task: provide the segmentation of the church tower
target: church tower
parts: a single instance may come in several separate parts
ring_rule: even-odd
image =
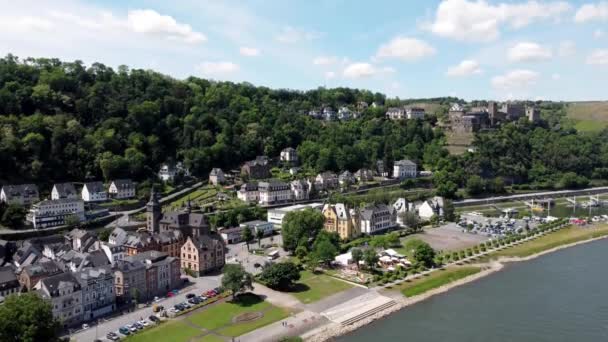
[[[150,199],[146,206],[147,222],[147,230],[153,233],[157,233],[160,231],[159,222],[161,218],[162,214],[162,208],[158,200],[158,198],[154,190],[154,187],[152,187],[151,192]]]

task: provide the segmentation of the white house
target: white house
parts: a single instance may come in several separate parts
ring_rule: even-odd
[[[39,201],[39,194],[38,187],[34,184],[23,184],[19,185],[4,185],[0,191],[0,202],[9,203],[13,203],[18,204],[24,206],[28,206]]]
[[[413,203],[409,202],[404,198],[398,198],[393,204],[393,210],[395,211],[396,219],[396,223],[399,225],[403,226],[404,224],[402,217],[405,213],[415,210],[414,209]]]
[[[339,182],[338,177],[335,173],[327,171],[317,175],[315,179],[315,185],[317,189],[334,189],[338,187]]]
[[[75,188],[73,183],[56,183],[53,187],[51,194],[51,200],[66,199],[77,199],[80,197],[77,192]]]
[[[182,162],[178,162],[178,163],[173,166],[174,165],[167,164],[163,164],[160,169],[158,173],[159,178],[164,181],[169,181],[174,179],[177,173],[181,173],[186,176],[189,176],[190,174],[189,170],[183,166]]]
[[[242,235],[243,227],[235,227],[233,228],[220,228],[218,231],[220,235],[227,245],[228,244],[233,244],[238,243],[242,241]]]
[[[392,208],[384,204],[377,204],[365,207],[361,212],[360,217],[360,227],[361,233],[368,234],[374,234],[396,226],[396,219],[394,211]]]
[[[397,179],[416,178],[417,174],[417,167],[415,163],[409,160],[401,160],[394,163],[393,172],[393,178]]]
[[[106,255],[106,256],[112,265],[113,266],[118,262],[123,260],[126,255],[126,250],[124,246],[120,245],[114,245],[107,243],[102,243],[101,245],[101,249]]]
[[[278,203],[282,203],[287,202],[291,200],[291,189],[290,185],[281,181],[277,180],[268,180],[270,181],[259,182],[258,186],[259,194],[259,203],[262,205],[268,205]]]
[[[298,160],[297,153],[295,149],[291,147],[290,147],[283,149],[280,154],[280,161],[283,162],[295,164]]]
[[[79,199],[60,199],[58,200],[47,200],[39,202],[33,205],[26,217],[29,222],[31,222],[36,229],[60,226],[65,224],[66,218],[73,217],[80,221],[85,221],[84,208],[84,202]]]
[[[309,198],[309,191],[310,193],[309,185],[306,181],[302,180],[295,180],[290,183],[292,195],[292,198],[296,201],[304,200],[308,200]]]
[[[339,108],[338,113],[338,119],[341,120],[348,120],[352,118],[353,116],[353,115],[348,107],[342,106],[344,107]]]
[[[267,211],[267,221],[273,224],[275,228],[280,228],[282,224],[283,219],[287,213],[294,211],[298,211],[303,210],[310,208],[315,209],[320,211],[323,207],[323,203],[312,203],[308,204],[301,204],[280,208],[271,209]]]
[[[339,255],[334,258],[334,262],[342,266],[348,266],[353,263],[352,253],[349,250],[349,252],[342,254]]]
[[[427,200],[422,203],[418,209],[418,214],[422,220],[426,220],[430,219],[433,215],[439,216],[443,216],[444,201],[442,197],[436,196],[431,199]]]
[[[96,202],[105,201],[108,199],[108,195],[106,191],[102,182],[88,182],[90,183],[85,183],[83,187],[81,192],[82,198],[85,202]]]
[[[258,202],[260,197],[259,195],[258,182],[250,182],[242,185],[237,193],[237,198],[245,202],[250,203]]]
[[[243,228],[247,227],[251,229],[254,234],[255,235],[258,231],[262,231],[264,234],[264,236],[268,236],[273,234],[274,230],[274,225],[271,223],[267,221],[258,220],[254,220],[254,221],[245,222],[240,224],[240,227]]]
[[[322,115],[323,119],[327,121],[331,121],[336,119],[336,115],[335,111],[330,107],[328,106],[323,108]]]
[[[356,178],[355,177],[350,171],[347,170],[343,172],[338,176],[340,186],[344,187],[348,187],[356,182]]]
[[[134,183],[129,179],[121,179],[112,181],[109,187],[109,194],[111,198],[122,199],[126,199],[135,197],[136,191]]]
[[[425,111],[423,108],[415,107],[411,107],[406,109],[406,115],[407,119],[424,119],[425,115]]]
[[[220,168],[213,168],[210,173],[209,176],[209,183],[214,185],[216,186],[225,183],[225,176],[223,170]]]
[[[389,119],[394,120],[398,120],[405,119],[406,117],[406,111],[404,108],[400,107],[392,107],[387,110],[386,115]]]

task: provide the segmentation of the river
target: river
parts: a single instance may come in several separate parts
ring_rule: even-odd
[[[530,261],[510,264],[501,271],[472,283],[456,288],[379,320],[352,333],[336,339],[341,342],[397,341],[436,342],[448,341],[453,342],[509,342],[513,341],[522,342],[589,342],[608,341],[608,275],[606,264],[608,257],[608,240],[600,240],[551,253]]]

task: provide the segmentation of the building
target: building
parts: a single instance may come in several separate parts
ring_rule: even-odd
[[[267,212],[267,221],[273,224],[276,229],[280,229],[283,219],[287,213],[294,211],[298,211],[303,210],[310,208],[320,210],[324,207],[322,203],[312,203],[310,204],[302,204],[285,207],[281,208],[269,209]]]
[[[210,173],[209,176],[209,183],[214,185],[217,186],[225,183],[226,181],[224,173],[222,169],[220,168],[213,168]]]
[[[154,233],[159,233],[175,231],[180,231],[183,236],[187,236],[198,235],[207,231],[209,227],[202,213],[191,213],[191,204],[188,200],[186,207],[181,212],[170,212],[162,213],[162,207],[159,202],[156,193],[152,190],[150,199],[146,206],[147,218],[147,231]]]
[[[97,236],[90,232],[82,229],[72,229],[69,233],[65,235],[65,243],[70,246],[70,248],[76,251],[85,253],[86,252],[91,252],[99,249],[100,245]]]
[[[404,198],[398,198],[393,204],[393,209],[395,213],[396,219],[396,223],[399,225],[403,226],[406,224],[403,220],[403,216],[408,212],[412,212],[415,210],[414,205],[413,203],[409,202]]]
[[[345,204],[338,203],[334,205],[326,204],[323,208],[322,213],[324,217],[324,230],[338,234],[342,240],[348,240],[360,235],[359,227],[358,216],[355,210],[349,211]]]
[[[259,194],[258,183],[256,182],[249,182],[242,185],[237,193],[237,198],[245,202],[249,203],[253,203],[258,202],[260,198]]]
[[[247,227],[252,230],[254,236],[257,236],[258,231],[262,231],[264,236],[269,236],[273,234],[274,230],[274,225],[271,223],[267,221],[257,220],[253,220],[255,221],[251,221],[245,222],[240,224],[240,227],[243,228]]]
[[[189,176],[190,174],[189,170],[183,166],[183,165],[180,161],[174,165],[169,163],[162,164],[160,169],[158,173],[158,177],[163,181],[173,181],[178,174],[184,176]]]
[[[395,162],[393,168],[393,178],[402,180],[408,178],[416,178],[417,174],[417,167],[415,163],[409,160],[401,160]]]
[[[38,282],[43,279],[52,276],[53,276],[64,272],[59,265],[53,260],[49,260],[24,267],[19,274],[18,280],[22,287],[28,291],[31,291]]]
[[[147,294],[148,292],[146,286],[146,267],[143,262],[138,261],[134,262],[125,260],[120,260],[114,266],[114,281],[115,295],[118,302],[126,303],[131,301],[137,295],[139,296],[138,300],[140,301],[148,299]]]
[[[374,180],[373,171],[369,169],[363,169],[365,168],[357,170],[354,175],[357,181],[361,183],[373,181]]]
[[[503,103],[502,108],[501,106],[500,112],[504,113],[506,117],[506,120],[512,121],[517,120],[525,115],[526,115],[525,107],[523,103],[517,102],[512,102],[508,101],[508,102]]]
[[[162,296],[173,289],[178,288],[181,284],[181,278],[180,263],[178,258],[169,256],[167,253],[156,251],[146,251],[133,256],[126,257],[125,261],[133,263],[142,263],[145,267],[145,292],[139,294],[143,298],[152,298],[155,296]]]
[[[425,115],[425,109],[423,108],[415,107],[411,107],[406,109],[406,115],[407,119],[424,119]]]
[[[315,109],[313,109],[308,112],[308,114],[309,116],[316,119],[320,119],[322,117],[321,112]]]
[[[348,120],[350,119],[354,116],[350,109],[348,107],[342,106],[344,107],[339,108],[337,118],[340,120]]]
[[[31,265],[37,262],[41,257],[42,259],[42,254],[40,250],[29,241],[25,241],[22,246],[18,248],[12,258],[13,260],[13,264],[18,268],[27,267],[25,266]]]
[[[397,107],[392,107],[387,110],[386,115],[389,119],[394,120],[401,120],[406,118],[406,112],[405,108]]]
[[[280,161],[286,163],[293,164],[297,164],[298,160],[298,158],[297,153],[295,149],[291,147],[290,147],[283,149],[280,154]]]
[[[249,179],[265,179],[271,177],[270,166],[267,156],[259,156],[254,160],[245,162],[241,168],[241,177]]]
[[[81,222],[85,220],[84,200],[76,199],[58,199],[56,200],[47,200],[36,203],[30,209],[26,217],[27,221],[31,222],[35,229],[40,229],[65,225],[67,220],[75,220],[75,222]]]
[[[106,191],[102,182],[89,182],[84,184],[81,194],[82,198],[85,202],[100,202],[108,200],[108,194]]]
[[[45,278],[39,281],[34,287],[42,297],[44,299],[50,301],[53,315],[53,317],[61,321],[64,328],[77,325],[83,321],[83,301],[81,285],[73,273],[62,273]]]
[[[242,234],[243,228],[241,227],[235,227],[231,228],[222,228],[218,229],[218,231],[220,235],[226,244],[234,244],[238,243],[242,241]]]
[[[323,108],[322,112],[322,116],[323,120],[327,121],[331,121],[336,120],[337,116],[336,117],[336,113],[333,108],[327,106]]]
[[[389,175],[390,165],[385,165],[385,164],[383,160],[377,160],[376,163],[376,170],[379,176],[384,177],[388,177]]]
[[[75,188],[73,183],[56,183],[53,187],[51,194],[51,200],[66,199],[79,199],[80,197]]]
[[[120,180],[115,180],[111,182],[108,190],[110,198],[121,199],[125,199],[134,198],[136,195],[136,188],[134,183],[129,179],[118,179]]]
[[[104,252],[100,250],[84,253],[73,250],[68,250],[68,251],[59,255],[54,259],[61,268],[66,272],[77,272],[90,267],[101,267],[110,265],[110,263]]]
[[[23,184],[19,185],[4,185],[0,191],[0,202],[11,204],[17,204],[23,206],[28,206],[39,201],[39,194],[38,187],[34,184]]]
[[[0,296],[5,298],[10,295],[15,293],[19,293],[21,286],[12,268],[10,267],[0,267]]]
[[[363,101],[358,101],[357,106],[357,110],[362,111],[366,110],[368,107],[369,106],[367,102]]]
[[[346,170],[340,174],[338,178],[340,186],[343,187],[348,187],[356,182],[356,178],[355,177],[350,171]]]
[[[272,179],[274,180],[259,182],[258,186],[259,192],[259,204],[263,205],[267,205],[281,203],[289,202],[291,199],[291,189],[290,185],[281,181]]]
[[[113,266],[117,264],[117,262],[122,261],[126,255],[126,249],[122,244],[120,245],[114,245],[107,243],[102,243],[101,245],[101,249],[105,254],[109,261],[112,265]]]
[[[290,183],[292,197],[294,201],[298,201],[307,200],[310,198],[310,186],[313,186],[307,182],[303,180],[295,180]]]
[[[324,190],[335,189],[338,187],[339,182],[338,177],[335,173],[328,171],[327,171],[317,175],[315,179],[315,187],[320,190]]]
[[[377,204],[375,205],[369,205],[362,210],[360,214],[360,227],[361,233],[369,234],[373,234],[381,232],[396,226],[396,219],[394,210],[385,204]]]
[[[108,238],[108,244],[113,245],[121,245],[125,243],[127,241],[128,237],[128,233],[124,230],[122,228],[116,227],[110,234]]]
[[[210,232],[209,234],[187,239],[181,249],[181,264],[182,268],[191,270],[197,274],[200,275],[213,271],[220,270],[225,264],[225,244],[220,235],[214,232]]]
[[[541,113],[539,109],[535,107],[529,106],[528,105],[525,109],[527,119],[531,122],[536,122],[540,121],[541,117]]]
[[[83,319],[86,321],[111,313],[116,309],[116,300],[114,284],[114,275],[110,267],[101,267],[97,268],[88,268],[74,274],[75,278],[79,281],[82,293]]]
[[[422,220],[428,220],[434,216],[443,216],[444,212],[443,213],[444,202],[443,197],[436,196],[431,199],[424,201],[418,208],[418,214]]]

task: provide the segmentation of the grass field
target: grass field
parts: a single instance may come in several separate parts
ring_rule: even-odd
[[[443,270],[439,270],[431,273],[427,276],[421,276],[420,278],[404,282],[394,287],[407,297],[419,295],[428,291],[442,286],[455,281],[477,273],[481,271],[481,267],[461,267],[453,266],[455,267],[450,267]]]
[[[182,196],[165,205],[171,208],[178,208],[183,206],[189,199],[193,202],[197,202],[198,201],[217,194],[217,188],[208,185],[203,187],[199,188],[192,192],[186,195]]]
[[[446,134],[447,146],[448,151],[452,154],[462,154],[467,151],[467,148],[472,144],[474,137],[474,133],[458,133],[450,132]]]
[[[578,102],[569,104],[567,108],[567,116],[575,121],[575,126],[578,131],[598,131],[608,126],[608,102],[592,101],[594,102]]]
[[[224,342],[225,340],[217,335],[209,334],[210,335],[206,335],[196,340],[196,342]]]
[[[301,274],[301,278],[298,284],[299,290],[291,293],[304,304],[315,302],[321,299],[353,287],[352,285],[323,274],[314,274],[309,271],[303,271]]]
[[[287,317],[289,313],[287,310],[273,306],[269,303],[262,300],[259,297],[251,295],[245,295],[240,298],[238,302],[225,302],[214,306],[208,309],[192,315],[187,318],[190,322],[209,330],[217,330],[219,334],[232,337],[241,335],[245,333]],[[238,323],[232,323],[232,319],[239,315],[248,312],[263,312],[264,316],[261,318],[250,322]]]
[[[160,341],[184,342],[188,341],[194,337],[203,333],[202,331],[194,328],[181,321],[174,321],[176,320],[163,323],[157,327],[150,328],[146,330],[130,336],[125,339],[125,341],[132,342],[162,342]]]
[[[569,244],[594,238],[608,235],[608,225],[602,225],[602,226],[590,228],[584,228],[576,226],[561,229],[556,232],[550,233],[533,240],[525,242],[519,245],[506,249],[492,253],[482,259],[487,260],[502,257],[525,257],[545,251],[563,245]]]

